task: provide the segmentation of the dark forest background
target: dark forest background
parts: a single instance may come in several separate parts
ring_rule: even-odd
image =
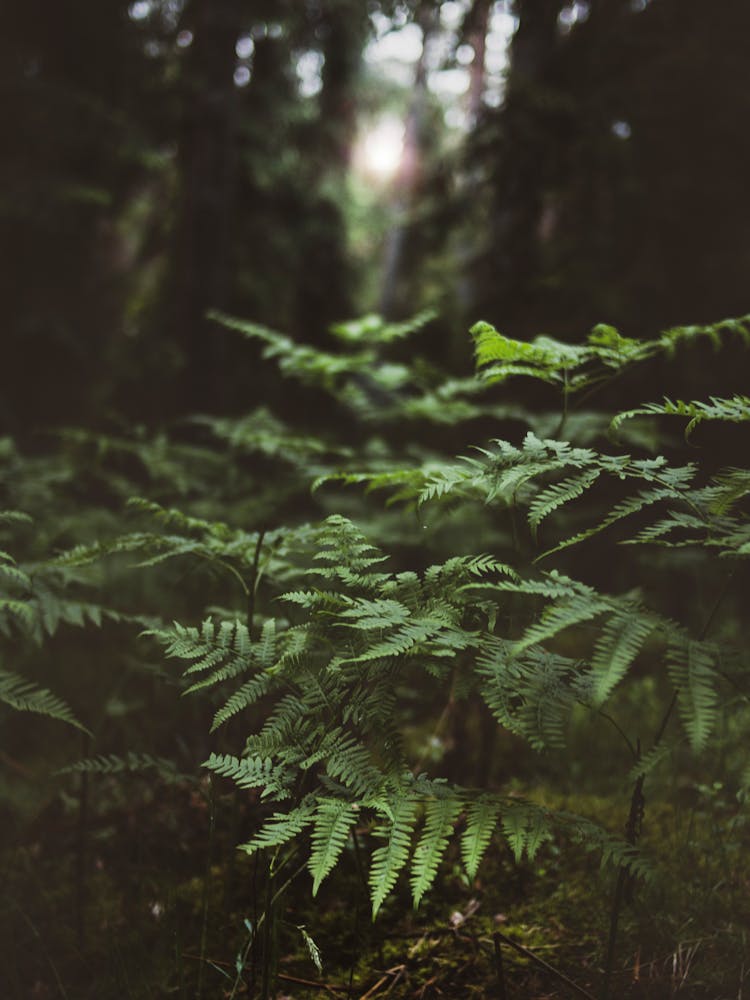
[[[748,584],[747,355],[750,333],[749,2],[741,0],[0,0],[0,729],[0,996],[24,999],[274,996],[274,976],[298,995],[377,996],[487,996],[498,975],[500,927],[607,1000],[739,1000],[748,980]],[[386,917],[372,925],[362,864],[380,842],[366,819],[316,902],[301,878],[277,906],[273,866],[237,854],[274,809],[253,784],[230,788],[229,771],[203,764],[211,753],[243,753],[248,735],[274,719],[271,700],[242,704],[218,733],[213,722],[240,670],[255,669],[261,634],[293,643],[301,621],[314,621],[315,670],[351,627],[304,601],[339,530],[343,579],[372,540],[388,556],[395,586],[469,559],[467,573],[511,571],[486,601],[449,609],[467,636],[514,643],[543,615],[539,579],[586,583],[551,633],[542,633],[528,691],[509,676],[496,700],[472,643],[436,652],[433,674],[389,674],[382,705],[400,738],[382,737],[378,715],[361,710],[376,757],[402,740],[409,769],[508,799],[586,816],[657,857],[662,876],[636,888],[620,855],[615,881],[581,838],[506,830],[469,877],[454,843],[419,914],[400,885]],[[253,648],[203,687],[163,636],[202,623],[219,643],[242,633]],[[620,657],[611,710],[568,691],[582,664]],[[508,966],[512,996],[562,996],[527,956]],[[548,703],[565,709],[567,741],[528,740],[524,725]],[[587,622],[594,593],[624,608],[624,638]],[[406,647],[372,662],[421,663],[423,638]],[[694,668],[679,675],[663,636],[678,637]],[[460,601],[468,586],[444,577],[439,601]],[[326,955],[325,983],[308,940],[306,926]],[[204,670],[225,654],[205,638]],[[385,601],[362,635],[382,629]]]
[[[375,309],[398,318],[429,306],[441,316],[431,329],[430,351],[437,360],[465,359],[465,328],[482,317],[514,337],[547,332],[575,342],[596,322],[605,321],[634,336],[747,311],[750,146],[742,126],[750,111],[745,61],[750,11],[742,0],[707,5],[697,0],[600,0],[570,5],[559,0],[390,3],[359,0],[150,0],[142,3],[29,0],[3,3],[0,74],[3,150],[0,200],[3,324],[0,424],[16,436],[39,426],[133,420],[150,424],[191,411],[237,412],[267,391],[249,358],[205,313],[219,309],[284,330],[300,341],[324,345],[328,324]],[[408,87],[386,81],[362,52],[387,17],[395,29],[413,21],[426,37],[446,31],[440,10],[454,7],[441,67],[450,67],[459,47],[473,49],[462,127],[449,129],[419,59]],[[395,177],[374,192],[351,178],[354,140],[387,107],[406,120],[408,153]],[[483,103],[485,36],[497,10],[515,17],[502,102]],[[311,57],[321,70],[316,93],[302,92],[297,67]]]

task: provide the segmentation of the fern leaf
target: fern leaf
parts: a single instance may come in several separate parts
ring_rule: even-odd
[[[675,489],[668,487],[659,487],[638,492],[635,496],[628,497],[614,506],[607,515],[595,525],[576,534],[564,540],[538,557],[536,561],[543,559],[559,551],[587,540],[618,522],[637,513],[647,507],[665,500],[673,500],[675,496]]]
[[[68,705],[60,698],[47,689],[42,688],[9,671],[0,668],[0,700],[17,711],[25,711],[43,715],[67,723],[84,732],[90,732],[76,718]]]
[[[528,809],[524,803],[513,803],[506,806],[503,810],[501,822],[503,831],[513,852],[516,863],[521,861],[527,841],[527,831],[529,816]]]
[[[172,761],[146,753],[137,753],[130,750],[127,754],[120,756],[114,754],[97,756],[80,760],[59,770],[57,774],[78,773],[109,775],[127,773],[137,773],[149,770],[157,771],[161,779],[171,783],[190,780],[191,776],[180,774]]]
[[[412,833],[416,822],[417,810],[416,800],[404,794],[391,806],[392,820],[388,829],[377,831],[386,838],[386,843],[373,852],[369,875],[373,919],[376,915],[395,884],[399,874],[408,861]]]
[[[203,766],[214,772],[230,779],[242,789],[262,788],[261,797],[278,799],[288,797],[289,773],[287,769],[270,757],[254,756],[240,758],[212,753]]]
[[[312,835],[312,848],[308,863],[308,867],[313,879],[313,896],[316,896],[322,881],[335,866],[347,842],[350,830],[356,821],[358,813],[356,807],[351,803],[338,799],[320,799],[317,805]]]
[[[257,835],[248,842],[239,846],[250,856],[259,850],[280,846],[296,838],[305,829],[313,823],[315,814],[315,804],[311,801],[305,801],[298,807],[286,813],[276,813],[265,823]]]
[[[554,637],[566,629],[597,617],[609,609],[610,605],[606,600],[589,597],[576,597],[553,603],[545,609],[537,622],[533,623],[513,646],[513,655],[518,656],[531,646],[540,644]]]
[[[678,691],[680,713],[693,750],[697,752],[704,748],[716,720],[718,699],[717,688],[718,677],[715,669],[716,649],[712,644],[677,635],[670,642],[668,650],[668,666],[671,678]]]
[[[467,824],[461,839],[461,852],[464,865],[470,879],[474,879],[478,870],[481,860],[489,845],[493,833],[497,825],[498,816],[500,811],[500,803],[492,797],[483,796],[470,804],[467,813]]]
[[[0,597],[0,615],[7,615],[20,621],[25,628],[33,629],[36,619],[36,615],[34,607],[29,603],[25,601],[18,600]]]
[[[460,801],[453,797],[445,797],[427,801],[424,828],[414,852],[411,874],[411,885],[414,907],[417,908],[422,898],[434,881],[437,874],[438,867],[444,855],[461,807]]]
[[[601,705],[625,675],[646,641],[657,626],[657,621],[637,606],[627,606],[614,611],[601,630],[596,642],[591,663],[591,671],[593,680],[592,699],[594,705]]]
[[[213,732],[235,715],[254,704],[268,692],[271,686],[272,678],[265,673],[250,679],[240,687],[214,715],[210,731]],[[188,690],[194,690],[194,686]]]
[[[601,469],[595,468],[586,470],[559,483],[553,484],[538,494],[529,506],[528,515],[528,522],[534,534],[543,519],[559,507],[580,496],[595,483],[601,474]]]
[[[680,400],[673,401],[667,398],[661,403],[651,403],[616,415],[609,426],[613,432],[626,420],[643,415],[661,415],[680,416],[688,419],[684,432],[686,440],[698,424],[707,420],[715,420],[733,422],[744,422],[750,420],[750,396],[736,395],[730,398],[710,397],[710,402],[694,401],[687,402]]]

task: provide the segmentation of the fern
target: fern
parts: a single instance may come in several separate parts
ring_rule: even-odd
[[[145,753],[128,752],[122,756],[111,754],[82,759],[59,770],[58,774],[79,773],[105,775],[120,775],[124,773],[140,773],[146,771],[156,771],[161,780],[168,783],[181,783],[192,780],[191,776],[180,773],[172,761]]]
[[[525,852],[532,861],[543,842],[551,838],[551,831],[549,822],[546,812],[538,807],[525,802],[508,802],[503,810],[501,819],[502,829],[513,852],[516,863],[520,862]]]
[[[291,772],[273,761],[270,757],[255,757],[237,758],[230,755],[220,755],[212,753],[203,766],[215,773],[232,780],[242,789],[263,788],[262,797],[281,799],[289,797],[291,784]]]
[[[713,644],[691,639],[683,634],[677,633],[671,638],[668,650],[668,662],[670,675],[678,692],[680,713],[693,749],[697,752],[703,749],[716,721],[718,700],[716,663],[717,651]]]
[[[424,828],[415,849],[411,869],[411,885],[414,907],[418,907],[423,897],[436,878],[438,867],[444,855],[461,808],[460,800],[449,797],[440,797],[426,803]]]
[[[684,431],[686,440],[698,425],[705,421],[725,421],[738,423],[750,420],[750,396],[736,395],[730,398],[710,397],[710,403],[698,402],[673,401],[666,398],[663,403],[652,403],[615,415],[610,426],[613,431],[617,430],[624,421],[643,415],[668,415],[689,418]]]
[[[411,835],[417,819],[417,801],[403,793],[394,803],[389,803],[390,823],[375,830],[375,835],[385,840],[385,844],[373,852],[369,875],[372,909],[372,916],[376,916],[383,903],[393,888],[400,872],[408,861],[411,843]]]
[[[601,469],[593,468],[584,471],[559,483],[555,483],[538,494],[530,504],[528,512],[528,521],[534,533],[543,519],[549,516],[554,510],[580,496],[596,482],[601,474]]]
[[[650,341],[624,337],[613,327],[603,324],[594,327],[584,345],[571,345],[549,337],[538,337],[531,341],[517,341],[499,334],[490,324],[481,321],[470,330],[474,341],[476,362],[482,378],[489,383],[503,382],[511,377],[521,375],[535,378],[541,381],[564,385],[566,392],[576,392],[585,389],[618,371],[662,354],[672,355],[678,345],[707,339],[717,348],[726,336],[739,336],[746,344],[750,342],[750,320],[747,316],[708,325],[671,328]]]
[[[429,890],[464,814],[459,848],[468,876],[474,878],[498,828],[517,862],[534,859],[546,841],[563,832],[619,868],[643,875],[649,868],[634,846],[577,817],[494,791],[479,791],[425,776],[412,756],[431,705],[469,695],[481,697],[498,723],[540,752],[563,747],[575,706],[600,707],[624,684],[656,633],[668,647],[666,671],[679,692],[681,717],[694,749],[704,748],[719,711],[719,653],[649,606],[649,574],[642,574],[642,590],[612,594],[554,569],[543,575],[530,566],[539,525],[556,533],[539,559],[567,550],[611,530],[616,542],[673,548],[693,545],[729,558],[750,554],[747,469],[726,470],[707,482],[697,464],[613,452],[604,438],[605,414],[574,413],[575,403],[615,374],[687,344],[737,335],[750,342],[750,319],[671,330],[652,339],[633,339],[601,324],[579,345],[544,337],[518,342],[481,323],[473,331],[479,379],[445,380],[429,361],[413,365],[384,359],[379,345],[407,338],[425,319],[392,325],[372,316],[334,328],[339,347],[324,352],[261,326],[216,317],[257,342],[285,376],[327,393],[349,412],[367,408],[366,421],[400,421],[378,441],[353,449],[289,429],[267,410],[238,421],[201,418],[201,429],[233,454],[255,456],[308,470],[314,486],[360,486],[366,494],[387,490],[386,506],[403,502],[418,517],[420,539],[410,521],[374,513],[349,493],[317,495],[305,509],[351,510],[369,518],[367,529],[339,513],[261,534],[210,518],[211,505],[187,513],[143,499],[131,505],[149,529],[60,556],[59,567],[75,567],[110,554],[132,552],[154,568],[171,559],[201,560],[230,573],[243,608],[204,612],[202,624],[155,625],[146,632],[183,670],[187,690],[214,698],[213,730],[247,710],[244,748],[237,754],[212,754],[205,764],[211,772],[280,805],[244,847],[249,853],[295,844],[305,851],[314,894],[340,861],[355,823],[371,849],[368,882],[375,917],[407,868],[415,907]],[[424,446],[388,445],[407,417],[436,423],[481,416],[528,424],[530,432],[494,438],[454,459]],[[748,399],[713,397],[706,403],[648,404],[615,417],[613,430],[636,415],[681,414],[692,430],[700,419],[746,419]],[[496,387],[518,376],[534,378],[563,396],[565,414],[528,415],[494,399]],[[25,604],[28,589],[9,558],[0,562],[8,598]],[[639,781],[661,759],[658,745],[640,757],[631,774]],[[513,539],[502,508],[520,508],[526,519],[514,517]],[[561,425],[582,435],[569,443],[553,436]],[[260,523],[255,506],[247,505],[250,525]]]
[[[467,811],[466,826],[461,839],[461,855],[468,877],[473,880],[476,876],[483,857],[490,843],[493,834],[496,828],[501,805],[496,797],[485,795],[478,798],[471,803]]]
[[[260,832],[247,843],[240,845],[240,849],[251,855],[262,849],[277,847],[281,846],[297,838],[299,834],[313,823],[315,812],[315,803],[306,799],[302,804],[286,813],[276,813],[266,822]]]
[[[67,723],[84,732],[89,732],[76,718],[68,705],[60,698],[49,691],[5,669],[0,669],[0,701],[16,710],[40,714]]]
[[[324,799],[318,799],[313,827],[311,852],[308,861],[308,867],[313,878],[313,896],[317,895],[321,883],[335,866],[346,844],[352,827],[357,820],[358,814],[356,807],[349,802],[338,799]]]
[[[594,705],[601,705],[625,675],[645,643],[658,624],[654,617],[649,615],[638,605],[625,605],[615,609],[599,632],[595,645],[591,663],[592,683],[591,698]]]

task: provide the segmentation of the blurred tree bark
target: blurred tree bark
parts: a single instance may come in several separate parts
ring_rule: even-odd
[[[416,234],[414,211],[419,200],[427,157],[428,129],[427,49],[432,36],[439,24],[439,6],[431,2],[420,2],[413,18],[422,31],[422,48],[415,66],[412,95],[404,125],[404,139],[401,160],[394,183],[394,223],[387,237],[384,257],[380,311],[385,318],[396,318],[414,310],[410,300],[413,287],[413,276],[411,272],[418,258],[414,246]]]
[[[514,9],[519,25],[511,41],[504,107],[494,116],[496,165],[490,179],[490,214],[487,237],[487,248],[481,266],[479,313],[520,334],[532,331],[537,318],[526,321],[530,307],[537,299],[541,262],[546,188],[555,164],[555,98],[551,83],[559,41],[557,25],[562,0],[516,0]]]
[[[183,387],[186,409],[201,411],[215,409],[221,398],[222,343],[205,314],[210,309],[226,308],[231,295],[233,242],[236,237],[236,214],[238,161],[237,92],[234,80],[236,62],[235,47],[247,15],[247,4],[240,0],[188,0],[181,22],[194,36],[185,64],[182,91],[182,119],[178,147],[179,195],[174,256],[174,326],[185,349],[186,367]]]

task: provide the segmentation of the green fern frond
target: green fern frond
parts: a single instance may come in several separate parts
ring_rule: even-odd
[[[467,811],[466,826],[461,838],[461,855],[468,877],[473,880],[476,876],[481,861],[489,845],[497,824],[501,806],[499,801],[494,797],[485,795],[471,802]]]
[[[728,468],[714,478],[709,495],[709,508],[712,514],[719,516],[729,513],[736,503],[750,494],[750,469]]]
[[[4,632],[2,618],[6,615],[17,621],[24,627],[28,629],[33,629],[36,619],[36,612],[33,606],[29,602],[7,598],[0,596],[0,627]]]
[[[380,315],[370,314],[355,320],[335,324],[330,328],[332,333],[342,341],[352,343],[358,343],[365,342],[375,344],[389,343],[407,338],[422,329],[436,318],[436,313],[431,310],[425,310],[418,313],[410,319],[402,322],[386,322]]]
[[[203,766],[220,775],[229,778],[239,787],[245,789],[262,788],[261,797],[279,799],[287,797],[290,793],[291,776],[289,771],[269,757],[256,756],[239,758],[229,755],[223,755],[212,753]]]
[[[595,645],[591,662],[592,688],[592,701],[594,705],[601,705],[624,676],[650,636],[658,626],[658,621],[637,605],[626,605],[614,610],[600,630]]]
[[[198,673],[212,672],[208,677],[191,685],[186,693],[194,691],[238,675],[246,670],[252,661],[253,647],[247,626],[236,620],[220,622],[218,626],[208,617],[199,628],[183,626],[176,622],[169,628],[147,630],[142,634],[154,637],[163,646],[166,657],[192,661],[183,672],[186,677]]]
[[[24,711],[44,715],[67,723],[84,732],[89,732],[75,717],[69,706],[61,698],[12,672],[0,668],[0,701],[19,711]]]
[[[246,682],[235,692],[229,698],[222,707],[214,715],[210,731],[213,732],[230,719],[254,704],[268,693],[273,679],[265,673],[252,678]]]
[[[670,487],[660,487],[642,491],[616,504],[605,517],[589,528],[579,532],[557,544],[540,555],[537,560],[543,559],[564,549],[588,540],[621,521],[647,508],[663,501],[675,499],[675,490]]]
[[[352,803],[339,799],[318,799],[313,827],[311,852],[308,861],[308,867],[313,879],[313,896],[316,896],[322,881],[335,866],[347,842],[350,831],[358,816],[358,810]]]
[[[169,783],[174,783],[194,780],[192,776],[181,774],[173,762],[167,759],[149,754],[130,751],[121,756],[112,754],[97,756],[80,760],[59,770],[57,774],[79,773],[109,775],[128,773],[138,773],[146,771],[156,771],[162,780]]]
[[[689,419],[684,432],[686,440],[698,424],[707,421],[747,422],[750,418],[750,397],[736,394],[730,398],[710,397],[710,402],[673,400],[665,397],[663,403],[652,403],[617,414],[610,423],[610,430],[615,432],[624,421],[643,415],[656,415],[679,416]]]
[[[264,824],[260,831],[247,843],[240,845],[240,849],[251,855],[260,850],[272,847],[278,847],[293,840],[314,822],[315,812],[315,804],[313,800],[307,798],[297,807],[286,813],[276,813],[268,820]]]
[[[32,590],[32,581],[26,573],[13,564],[10,556],[6,553],[0,552],[0,583],[0,587],[14,589],[28,592]]]
[[[552,484],[537,495],[529,505],[528,514],[528,522],[534,534],[543,519],[550,515],[554,510],[580,496],[596,482],[601,474],[601,469],[595,468],[586,470],[559,483]]]
[[[513,644],[513,655],[518,656],[532,646],[540,645],[567,629],[598,617],[610,608],[609,602],[603,599],[593,599],[588,596],[579,597],[578,596],[557,601],[545,608],[538,620],[530,625],[519,640]]]
[[[327,756],[326,771],[329,777],[335,779],[360,798],[372,797],[383,784],[383,772],[374,764],[371,752],[353,737],[350,736],[334,744]]]
[[[0,524],[29,524],[33,523],[33,518],[28,514],[22,511],[6,509],[4,510],[0,510]]]
[[[393,888],[400,872],[408,861],[412,835],[417,817],[417,801],[407,794],[402,794],[390,805],[391,821],[387,827],[382,827],[375,831],[375,835],[385,839],[386,843],[373,852],[369,874],[373,919],[376,915]]]
[[[525,852],[528,856],[529,860],[533,860],[541,844],[550,839],[552,835],[548,814],[542,808],[523,801],[507,801],[502,810],[501,823],[502,829],[513,852],[516,863],[520,862]]]
[[[653,772],[661,763],[661,762],[675,752],[675,745],[663,742],[651,748],[647,753],[643,755],[631,769],[628,775],[628,780],[634,782],[643,776],[647,776]]]
[[[713,644],[691,639],[678,632],[672,636],[669,643],[667,657],[670,676],[678,692],[680,714],[694,751],[698,752],[704,748],[716,720],[718,703],[716,662],[717,650]]]
[[[558,811],[551,815],[556,826],[573,841],[582,845],[585,850],[592,853],[599,853],[601,867],[608,866],[627,871],[631,875],[647,882],[653,880],[654,872],[652,863],[636,846],[619,837],[615,837],[598,825],[585,817],[563,811]]]
[[[411,869],[411,886],[414,908],[418,907],[422,898],[436,878],[438,867],[444,855],[461,808],[461,802],[455,798],[448,796],[427,801],[425,809],[425,821],[423,830],[414,852]]]

